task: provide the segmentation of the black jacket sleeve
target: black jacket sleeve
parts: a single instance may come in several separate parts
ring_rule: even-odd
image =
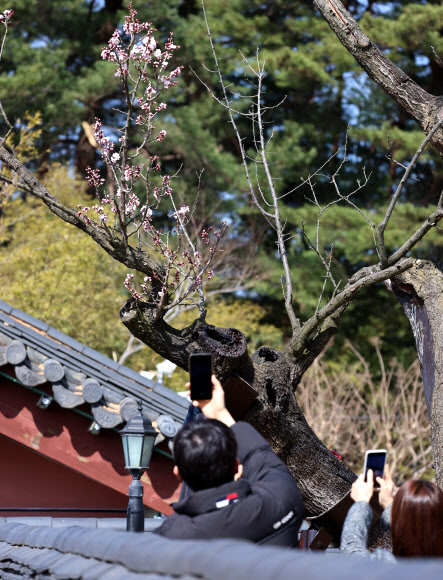
[[[272,450],[268,443],[250,424],[243,422],[237,422],[231,428],[236,437],[238,446],[238,457],[244,468],[242,477],[246,479],[251,485],[260,481],[266,481],[270,476],[272,480],[276,476],[288,476],[291,481],[295,483],[289,471],[283,462]]]
[[[304,505],[295,480],[284,463],[272,450],[268,443],[250,424],[238,422],[231,427],[235,434],[238,444],[238,457],[244,468],[242,477],[250,483],[252,490],[252,496],[249,502],[249,509],[260,511],[260,519],[265,525],[261,532],[268,528],[259,542],[273,545],[295,545],[294,541],[304,516]]]

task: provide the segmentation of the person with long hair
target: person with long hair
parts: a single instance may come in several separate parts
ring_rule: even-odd
[[[373,520],[373,514],[369,503],[374,492],[373,472],[369,469],[366,483],[362,474],[351,487],[351,497],[355,502],[348,512],[342,532],[340,549],[344,554],[384,560],[393,560],[397,557],[443,557],[443,491],[433,483],[411,479],[406,481],[393,497],[394,484],[387,465],[384,478],[376,477],[380,486],[379,503],[384,509],[381,519],[385,526],[390,527],[392,542],[392,553],[384,549],[378,549],[371,553],[367,549],[368,534]]]

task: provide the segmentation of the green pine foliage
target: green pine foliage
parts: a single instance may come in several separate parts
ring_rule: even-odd
[[[355,189],[365,170],[371,181],[352,198],[374,224],[379,222],[402,173],[401,164],[407,164],[424,136],[391,99],[369,80],[308,1],[206,0],[205,5],[223,76],[230,83],[231,99],[241,113],[249,109],[242,97],[253,94],[255,81],[244,60],[254,68],[257,56],[267,64],[263,98],[266,105],[281,105],[267,113],[268,154],[278,195],[293,191],[282,198],[282,216],[292,237],[289,250],[298,315],[305,321],[331,295],[332,287],[326,284],[320,303],[325,271],[302,230],[315,242],[318,213],[307,186],[297,187],[321,165],[323,177],[315,177],[317,199],[322,208],[336,198],[329,178],[342,158],[346,140],[348,161],[339,177],[343,196]],[[226,218],[230,224],[229,243],[237,242],[236,253],[254,256],[256,280],[252,288],[240,294],[258,305],[257,319],[282,329],[282,341],[291,334],[282,310],[280,265],[272,231],[247,198],[245,178],[239,162],[238,145],[225,109],[209,94],[202,80],[219,100],[221,95],[199,2],[195,0],[166,0],[149,3],[133,0],[141,20],[153,21],[163,39],[172,31],[180,49],[174,58],[184,69],[161,123],[169,135],[154,153],[161,157],[164,172],[175,176],[174,189],[179,199],[190,206],[198,190],[200,201],[196,221],[202,228]],[[118,80],[112,75],[112,65],[100,59],[100,51],[126,12],[124,2],[108,2],[16,0],[0,76],[0,99],[9,116],[18,126],[25,110],[42,116],[38,145],[39,156],[30,162],[42,171],[48,158],[82,170],[88,162],[100,166],[99,152],[85,153],[81,122],[93,123],[95,116],[101,117],[110,134],[119,125],[121,105]],[[443,94],[443,74],[437,55],[443,58],[443,9],[440,1],[395,0],[388,3],[367,3],[351,0],[346,4],[365,30],[407,74],[433,94]],[[358,343],[362,354],[371,359],[370,337],[381,336],[389,357],[395,354],[407,365],[414,355],[413,342],[406,318],[392,295],[382,286],[368,290],[342,319],[343,335]],[[352,207],[342,202],[330,206],[321,218],[320,249],[325,257],[331,256],[331,270],[335,279],[344,281],[360,267],[377,261],[371,229],[365,219]],[[442,159],[430,148],[423,154],[406,187],[385,235],[390,251],[394,250],[418,227],[443,188]],[[119,325],[116,313],[123,299],[119,265],[105,268],[98,258],[96,270],[117,288],[109,318]],[[442,261],[441,232],[434,230],[413,253],[418,257]],[[88,338],[105,353],[123,349],[124,335],[100,332]],[[18,225],[8,232],[7,251],[26,243],[26,228]],[[255,158],[250,126],[246,117],[237,116],[240,134],[246,141],[251,159]],[[10,299],[18,292],[22,306],[38,316],[35,299],[26,300],[28,290],[11,284]],[[87,337],[86,322],[64,314],[61,330],[84,324],[83,340]],[[69,184],[73,206],[82,201],[77,189]],[[161,206],[156,218],[167,224],[168,208]],[[334,357],[345,356],[338,336]],[[54,221],[47,231],[48,240],[59,230]],[[68,286],[86,288],[80,277]],[[97,345],[99,335],[107,337],[107,345]],[[263,169],[259,167],[256,178],[263,184]],[[43,296],[50,293],[42,278]],[[44,316],[50,315],[41,298]],[[340,149],[338,158],[328,159]]]
[[[95,243],[74,228],[69,228],[41,204],[26,198],[13,200],[3,212],[3,237],[0,249],[0,287],[2,300],[36,317],[85,344],[111,357],[114,351],[119,354],[124,350],[128,337],[127,331],[119,321],[119,310],[127,295],[123,282],[126,271],[124,267],[113,260],[97,247]],[[56,191],[65,203],[74,206],[83,187],[78,181],[71,178],[65,168],[56,167],[47,174],[45,183],[52,191]]]

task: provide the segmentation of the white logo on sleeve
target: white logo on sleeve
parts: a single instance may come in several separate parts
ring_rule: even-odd
[[[292,510],[287,514],[280,520],[276,522],[273,526],[274,529],[278,529],[279,528],[284,524],[294,517],[294,513]]]

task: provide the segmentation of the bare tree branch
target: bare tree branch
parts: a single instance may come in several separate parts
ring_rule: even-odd
[[[280,213],[278,203],[278,197],[276,193],[266,154],[266,146],[263,123],[263,114],[261,100],[262,96],[261,89],[263,77],[265,76],[264,63],[260,63],[257,51],[257,70],[253,69],[242,54],[244,60],[258,80],[257,93],[251,109],[251,115],[253,123],[254,139],[257,152],[265,169],[267,183],[272,199],[273,214],[269,213],[262,207],[257,198],[251,181],[244,144],[238,130],[228,96],[227,91],[219,65],[205,9],[204,0],[202,0],[202,9],[216,68],[230,120],[236,134],[241,153],[243,165],[248,183],[251,197],[262,214],[271,223],[277,234],[277,243],[280,257],[284,271],[284,279],[282,283],[286,311],[289,318],[294,336],[301,328],[300,320],[296,317],[293,306],[293,291],[291,275],[284,238],[284,233],[280,218]],[[257,123],[259,134],[255,136],[255,123]],[[265,200],[262,190],[259,184],[260,195]]]
[[[290,348],[295,356],[305,349],[310,339],[326,319],[331,316],[342,307],[348,305],[355,297],[359,293],[364,289],[377,283],[388,279],[407,270],[413,266],[414,260],[411,258],[407,258],[386,269],[381,270],[380,265],[368,268],[364,274],[354,282],[350,282],[333,298],[322,308],[311,317],[303,326],[300,332],[290,344]]]
[[[57,200],[19,160],[6,150],[5,146],[0,146],[0,160],[16,173],[23,181],[25,190],[42,201],[53,213],[66,222],[78,228],[86,233],[113,258],[130,268],[150,275],[163,272],[163,265],[155,261],[145,252],[140,251],[129,246],[125,246],[119,238],[106,229],[92,221],[89,224],[76,215],[76,211],[65,206]],[[0,180],[9,181],[0,174]]]
[[[406,111],[414,118],[426,134],[434,127],[443,104],[443,98],[431,95],[414,82],[408,75],[389,60],[383,53],[361,29],[353,17],[345,8],[340,0],[314,0],[314,5],[322,14],[337,37],[346,49],[352,54],[359,64],[368,75],[372,79]],[[441,154],[443,150],[443,137],[441,133],[432,141]]]
[[[117,362],[120,364],[124,364],[127,359],[132,355],[140,351],[144,348],[146,348],[146,345],[138,339],[137,339],[132,335],[130,335],[126,347],[124,351],[121,355]]]
[[[395,252],[388,258],[387,263],[388,267],[394,264],[399,260],[406,256],[409,251],[420,241],[431,228],[438,227],[438,223],[443,217],[443,208],[441,207],[428,217],[425,221],[407,241]]]
[[[381,267],[384,268],[388,265],[387,253],[384,238],[384,233],[389,220],[396,204],[405,184],[417,162],[418,159],[428,143],[439,129],[443,123],[443,117],[425,138],[416,152],[401,179],[392,197],[388,208],[382,222],[378,223],[377,231],[379,252],[381,263]]]

